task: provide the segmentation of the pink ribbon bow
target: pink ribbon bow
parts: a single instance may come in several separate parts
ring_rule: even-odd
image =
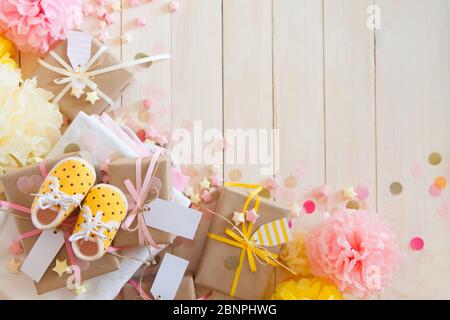
[[[144,217],[144,210],[143,208],[150,188],[150,184],[157,161],[164,151],[157,149],[152,158],[145,176],[143,183],[142,182],[141,167],[142,169],[142,158],[136,159],[136,186],[128,179],[124,183],[131,196],[136,203],[129,215],[127,216],[122,225],[121,228],[128,231],[138,231],[139,245],[144,245],[145,243],[156,248],[160,247],[154,242],[146,225]],[[133,228],[130,227],[136,217],[137,219],[137,225]]]

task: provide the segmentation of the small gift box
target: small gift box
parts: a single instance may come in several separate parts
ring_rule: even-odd
[[[64,156],[33,165],[17,169],[0,176],[0,181],[4,188],[7,200],[5,206],[10,208],[17,215],[16,222],[17,228],[21,236],[25,254],[27,255],[25,262],[29,257],[29,255],[35,247],[36,243],[41,240],[44,233],[34,227],[30,219],[23,212],[21,208],[30,208],[34,197],[30,194],[37,192],[44,178],[47,171],[63,158],[71,156],[82,156],[82,153],[71,153]],[[66,286],[68,282],[69,272],[63,272],[60,277],[53,269],[56,265],[57,261],[70,263],[74,262],[81,272],[81,279],[85,280],[114,271],[119,269],[119,261],[116,257],[109,255],[105,255],[104,257],[81,268],[77,260],[69,252],[67,246],[71,246],[66,239],[61,245],[61,247],[56,246],[57,253],[55,258],[48,261],[41,261],[46,254],[35,253],[32,259],[37,259],[35,264],[43,265],[47,268],[39,281],[34,283],[38,293],[40,294]],[[56,229],[48,232],[57,233]]]
[[[132,285],[141,285],[142,292],[149,293],[155,277],[147,276],[142,278],[141,282],[139,278],[135,279],[132,283],[128,283],[124,286],[119,294],[115,300],[142,300],[143,298],[138,291],[139,287],[137,289]],[[184,275],[177,292],[174,300],[196,300],[196,295],[193,278],[192,274],[188,273]]]
[[[161,199],[169,201],[172,199],[171,172],[170,161],[167,154],[163,153],[156,161],[153,157],[137,158],[122,158],[114,161],[109,164],[109,180],[110,184],[115,185],[124,192],[129,200],[130,213],[124,221],[126,224],[132,213],[141,214],[133,209],[141,210],[135,207],[138,201],[142,207],[148,201],[157,196]],[[137,216],[134,222],[130,223],[128,230],[134,231],[128,231],[122,227],[117,234],[113,242],[115,246],[132,246],[143,245],[139,241],[139,226],[135,231],[130,225],[136,225],[140,223]],[[157,244],[169,244],[173,242],[174,236],[171,234],[155,228],[145,226],[154,242]],[[143,199],[139,199],[139,195],[134,193],[135,188],[143,191]],[[147,175],[151,175],[151,179],[148,179],[146,186],[142,186],[146,181]],[[148,190],[141,190],[144,188]],[[131,183],[131,185],[127,181]]]
[[[171,56],[163,55],[143,58],[124,63],[115,58],[109,50],[97,40],[83,33],[71,31],[68,35],[68,40],[60,43],[43,60],[39,60],[39,66],[35,73],[40,87],[47,89],[55,95],[54,102],[60,104],[60,110],[70,119],[75,118],[80,111],[90,114],[100,114],[120,96],[123,91],[133,78],[133,74],[130,67],[159,60],[167,59]]]
[[[236,186],[253,189],[252,193],[248,195],[233,188],[226,187],[222,188],[214,219],[210,229],[204,250],[197,270],[195,274],[195,283],[202,286],[227,294],[232,297],[251,300],[263,299],[275,266],[282,266],[277,257],[281,244],[290,240],[291,236],[288,224],[289,210],[258,196],[263,188],[259,186],[240,184]]]

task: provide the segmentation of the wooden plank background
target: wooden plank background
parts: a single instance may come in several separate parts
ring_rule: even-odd
[[[161,51],[173,54],[171,62],[160,63],[136,73],[136,82],[123,94],[121,106],[128,114],[138,117],[147,85],[164,92],[163,103],[171,108],[171,127],[178,128],[188,121],[201,121],[204,128],[216,128],[223,132],[230,128],[248,128],[279,129],[279,139],[274,141],[276,168],[271,174],[285,178],[299,158],[306,164],[305,174],[299,185],[305,189],[326,183],[336,189],[364,182],[370,187],[370,206],[384,216],[398,235],[405,253],[404,262],[392,285],[380,298],[450,298],[450,237],[449,228],[436,214],[440,201],[429,196],[427,189],[437,175],[450,175],[450,1],[443,0],[181,0],[180,12],[169,14],[167,10],[168,0],[152,2],[144,1],[136,8],[129,8],[128,1],[123,0],[117,23],[110,28],[112,38],[107,45],[124,60],[133,59],[137,53],[155,53]],[[225,165],[223,173],[226,179],[232,170],[241,169],[243,182],[263,180],[258,165]],[[369,15],[367,8],[373,4],[380,10],[381,29],[372,30],[365,25]],[[29,54],[22,54],[20,61],[25,76],[31,75],[37,60]],[[409,239],[420,235],[425,241],[425,250],[417,253],[409,249]],[[441,152],[444,161],[434,168],[426,162],[430,152]],[[388,189],[393,181],[401,182],[405,191],[399,196],[393,196]],[[418,178],[411,176],[411,167],[421,163],[425,174]],[[134,27],[134,19],[144,15],[148,22],[144,28]],[[126,31],[133,40],[127,44],[122,39]],[[93,21],[89,26],[93,31],[97,26]],[[448,189],[441,198],[449,196]]]

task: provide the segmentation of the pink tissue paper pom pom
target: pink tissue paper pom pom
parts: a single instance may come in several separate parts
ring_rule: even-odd
[[[317,276],[328,277],[342,292],[354,295],[361,298],[367,298],[378,293],[389,284],[392,276],[399,268],[402,255],[396,238],[393,232],[382,222],[377,214],[362,210],[344,210],[336,212],[329,217],[326,222],[310,232],[307,241],[307,250],[312,273]]]
[[[81,2],[80,0],[0,0],[0,26],[6,37],[14,42],[20,50],[29,52],[40,53],[45,53],[59,40],[63,40],[67,38],[67,32],[72,29],[77,28],[81,25],[83,16]]]

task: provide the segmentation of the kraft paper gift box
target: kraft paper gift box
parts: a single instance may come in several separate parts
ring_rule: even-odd
[[[34,197],[29,194],[37,192],[40,186],[41,176],[40,166],[37,164],[11,171],[4,175],[0,176],[0,181],[4,188],[6,196],[8,202],[20,205],[26,207],[30,208]],[[66,259],[69,261],[65,246],[63,245],[47,269],[39,282],[35,282],[35,286],[38,294],[45,293],[66,286],[66,282],[69,275],[66,273],[61,277],[51,269],[55,266],[56,259],[62,261]],[[119,269],[119,260],[115,257],[110,255],[106,255],[95,262],[91,262],[86,270],[81,272],[81,279],[85,280],[93,278]],[[35,229],[30,219],[18,217],[15,220],[17,228],[20,234],[31,231]],[[57,162],[66,157],[73,156],[84,156],[80,153],[71,153],[69,154],[43,162],[48,172]],[[39,236],[35,236],[22,240],[24,251],[26,255],[31,251]],[[20,178],[25,179],[29,182],[20,186],[17,182]],[[78,215],[78,212],[73,213]]]
[[[193,277],[191,273],[187,273],[184,275],[179,288],[175,297],[175,300],[196,300],[196,294],[195,290]],[[134,287],[128,283],[123,287],[123,288],[115,300],[142,300],[142,298]],[[143,277],[142,284],[141,288],[148,294],[155,278],[151,276]],[[138,284],[140,282],[140,278],[135,278],[135,280]]]
[[[97,75],[92,79],[101,91],[112,100],[118,98],[133,78],[133,73],[128,69],[120,69],[110,72]],[[107,101],[101,98],[93,104],[86,100],[85,94],[78,99],[71,94],[70,89],[58,102],[61,112],[66,115],[69,119],[74,119],[80,111],[90,114],[101,114],[109,105]],[[63,90],[66,84],[57,84],[53,82],[63,76],[41,65],[39,65],[34,74],[37,78],[39,87],[43,88],[50,91],[56,96]],[[91,70],[101,69],[121,63],[108,49],[95,61],[94,66]],[[71,64],[67,54],[68,42],[63,40],[52,50],[69,65]],[[62,68],[62,66],[50,53],[43,60],[50,65]],[[92,40],[91,54],[93,55],[103,46],[97,39]],[[92,91],[87,86],[84,90],[86,93]]]
[[[242,249],[222,242],[212,238],[208,238],[197,270],[195,274],[195,284],[241,299],[252,300],[263,299],[274,270],[273,266],[256,262],[256,271],[252,272],[246,255],[242,261],[242,266],[235,290],[233,295],[231,291],[235,277],[236,271],[238,268]],[[223,187],[220,196],[216,211],[221,216],[231,221],[233,217],[233,212],[242,212],[243,206],[249,194],[235,188]],[[285,219],[289,217],[289,210],[261,197],[258,213],[260,216],[252,229],[254,233],[262,225],[281,219]],[[233,229],[226,221],[218,217],[215,217],[209,231],[212,234],[233,240],[225,234],[225,229]],[[280,245],[266,248],[267,250],[275,254],[279,253]],[[253,199],[248,209],[253,208],[254,202]],[[241,230],[241,226],[237,227]]]
[[[110,163],[108,167],[109,175],[109,183],[119,188],[130,198],[130,193],[125,184],[125,180],[130,180],[133,185],[136,185],[136,164],[137,158],[121,158]],[[171,201],[172,197],[171,171],[170,160],[167,154],[162,154],[158,160],[153,176],[154,177],[158,178],[161,183],[161,187],[159,191],[159,198],[164,200]],[[138,246],[139,244],[138,231],[128,231],[120,228],[113,242],[114,246]],[[172,234],[150,227],[148,227],[149,232],[154,241],[158,244],[171,244],[175,238]],[[151,161],[151,157],[141,158],[141,175],[143,180],[149,167]],[[150,200],[153,196],[149,193],[146,200]],[[136,221],[132,224],[135,225]]]

